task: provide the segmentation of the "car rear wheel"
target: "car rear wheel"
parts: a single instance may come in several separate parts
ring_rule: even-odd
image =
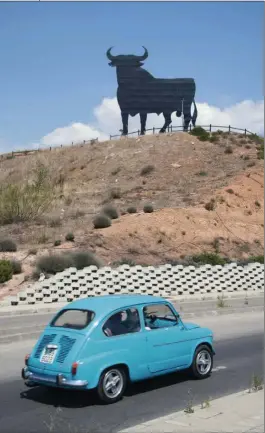
[[[191,369],[193,376],[198,379],[203,379],[209,377],[212,371],[213,365],[213,355],[211,349],[206,345],[201,345],[195,351]]]
[[[103,372],[101,376],[98,384],[97,391],[99,398],[104,402],[109,404],[114,403],[121,399],[123,397],[126,386],[127,380],[127,375],[122,367],[112,367]]]

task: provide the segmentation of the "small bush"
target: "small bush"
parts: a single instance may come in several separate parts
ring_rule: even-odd
[[[125,264],[130,266],[134,266],[137,264],[134,261],[128,258],[122,258],[121,260],[113,262],[113,265],[116,266],[124,265]]]
[[[0,252],[16,252],[17,250],[17,246],[14,241],[13,241],[10,239],[0,239]]]
[[[106,215],[111,219],[117,219],[119,216],[117,209],[111,205],[107,205],[103,207],[102,212],[102,213]]]
[[[234,190],[230,188],[225,191],[230,194],[234,194]]]
[[[43,235],[42,233],[38,239],[37,238],[37,243],[40,244],[44,244],[48,242],[49,238],[44,232]]]
[[[51,180],[48,169],[45,165],[38,163],[37,167],[34,170],[34,177],[32,181],[28,179],[25,181],[18,184],[7,183],[0,186],[0,224],[8,224],[34,220],[45,212],[49,210],[56,197],[56,191],[54,183]]]
[[[36,255],[38,251],[36,248],[33,248],[29,250],[28,254],[31,255]]]
[[[70,255],[52,255],[40,257],[36,265],[37,270],[41,271],[41,272],[54,275],[55,274],[59,272],[61,272],[73,266],[73,260]]]
[[[55,240],[54,242],[54,246],[56,247],[61,245],[61,240],[57,239],[59,240]]]
[[[233,152],[233,150],[231,146],[227,146],[225,150],[225,154],[232,154]]]
[[[111,189],[110,193],[110,197],[113,199],[120,199],[122,195],[121,190],[121,189],[117,187],[118,188],[115,188]]]
[[[10,260],[13,272],[14,275],[21,274],[22,272],[22,267],[20,262],[16,260]]]
[[[140,173],[141,176],[144,176],[149,174],[154,171],[155,167],[152,165],[145,165],[147,166],[143,167]]]
[[[137,212],[137,211],[136,207],[132,206],[131,206],[127,208],[127,212],[130,214],[138,213]]]
[[[101,267],[102,265],[101,261],[91,252],[79,251],[75,251],[77,252],[69,253],[70,258],[73,262],[74,266],[79,270],[83,269],[86,267],[94,265],[94,266]]]
[[[198,172],[197,175],[204,177],[204,176],[208,176],[208,173],[204,171],[200,171],[202,172]]]
[[[143,208],[144,213],[152,213],[154,210],[153,206],[150,204],[146,204]]]
[[[215,143],[219,141],[219,139],[218,135],[214,134],[212,134],[212,135],[209,139],[209,140],[211,143]]]
[[[108,216],[103,214],[99,214],[94,218],[93,223],[95,229],[101,229],[106,228],[111,226],[111,220]]]
[[[75,238],[74,234],[70,232],[71,233],[68,233],[66,234],[65,239],[67,242],[74,242]]]
[[[50,220],[49,225],[50,227],[54,228],[58,227],[62,225],[62,220],[59,218],[54,218]]]
[[[116,175],[121,171],[121,167],[118,167],[114,169],[111,173],[112,175]]]
[[[255,206],[260,208],[261,206],[260,202],[257,200],[255,202]]]
[[[217,254],[211,253],[201,253],[203,254],[194,255],[191,257],[193,261],[202,264],[219,265],[223,265],[227,263],[227,261],[226,259],[221,257]]]
[[[0,260],[0,283],[3,283],[11,279],[13,275],[13,269],[10,261],[6,260]]]
[[[247,166],[248,167],[254,167],[256,165],[255,161],[252,161],[248,163]]]
[[[207,211],[213,211],[215,208],[215,201],[214,199],[210,199],[212,200],[204,205],[206,206],[204,206]]]
[[[258,159],[263,159],[264,161],[264,143],[263,143],[257,148],[258,152]]]
[[[253,263],[258,262],[256,263],[264,264],[264,255],[259,255],[257,256],[252,256],[247,259],[249,263]]]
[[[206,130],[201,127],[194,127],[190,134],[197,137],[200,141],[206,141],[210,139],[210,135]]]

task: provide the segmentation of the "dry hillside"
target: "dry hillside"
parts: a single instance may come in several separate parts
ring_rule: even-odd
[[[17,253],[0,253],[0,258],[15,257],[22,261],[24,272],[6,283],[6,290],[23,284],[24,275],[30,275],[37,256],[27,253],[35,247],[38,255],[67,249],[92,249],[106,264],[126,258],[142,264],[156,264],[205,251],[209,252],[216,251],[231,258],[240,258],[252,255],[263,254],[263,226],[264,204],[263,160],[258,159],[256,145],[252,140],[235,134],[221,134],[216,142],[204,142],[184,132],[135,138],[125,138],[87,146],[80,146],[43,151],[30,155],[0,160],[0,184],[19,184],[26,179],[30,179],[38,161],[48,167],[51,179],[57,183],[61,193],[50,209],[35,221],[7,224],[0,226],[0,237],[11,238],[18,244]],[[112,227],[98,230],[93,228],[93,218],[107,202],[113,204],[121,215],[130,205],[137,208],[136,214],[125,214],[112,221]],[[151,203],[156,210],[152,213],[142,213],[145,203]],[[74,234],[76,242],[64,242],[65,235],[70,232]],[[55,248],[53,244],[56,239],[62,240],[62,244]]]

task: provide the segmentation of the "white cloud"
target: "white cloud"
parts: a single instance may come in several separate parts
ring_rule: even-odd
[[[109,138],[109,134],[118,134],[122,126],[119,107],[116,98],[104,98],[101,104],[94,109],[95,122],[93,124],[75,123],[70,124],[64,127],[59,127],[42,138],[39,143],[40,146],[57,146],[61,144],[66,145],[83,141],[92,139],[98,137],[101,142]],[[198,114],[197,125],[202,125],[231,126],[244,129],[245,128],[253,132],[260,134],[264,134],[264,101],[256,101],[246,100],[223,109],[204,103],[197,103]],[[164,121],[163,115],[158,116],[154,114],[150,114],[147,120],[147,128],[160,127],[163,125]],[[129,131],[137,131],[140,127],[139,115],[129,118]],[[182,121],[173,112],[172,117],[172,125],[176,126],[180,126]]]

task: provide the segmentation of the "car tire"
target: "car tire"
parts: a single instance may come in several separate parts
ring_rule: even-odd
[[[212,371],[213,365],[213,354],[211,349],[206,345],[202,345],[198,347],[197,347],[195,352],[194,354],[193,361],[191,367],[191,372],[193,376],[197,379],[204,379],[210,376]]]
[[[101,374],[97,388],[97,393],[101,401],[105,403],[110,404],[114,403],[122,399],[126,388],[127,382],[127,375],[123,367],[111,367],[106,370]]]

